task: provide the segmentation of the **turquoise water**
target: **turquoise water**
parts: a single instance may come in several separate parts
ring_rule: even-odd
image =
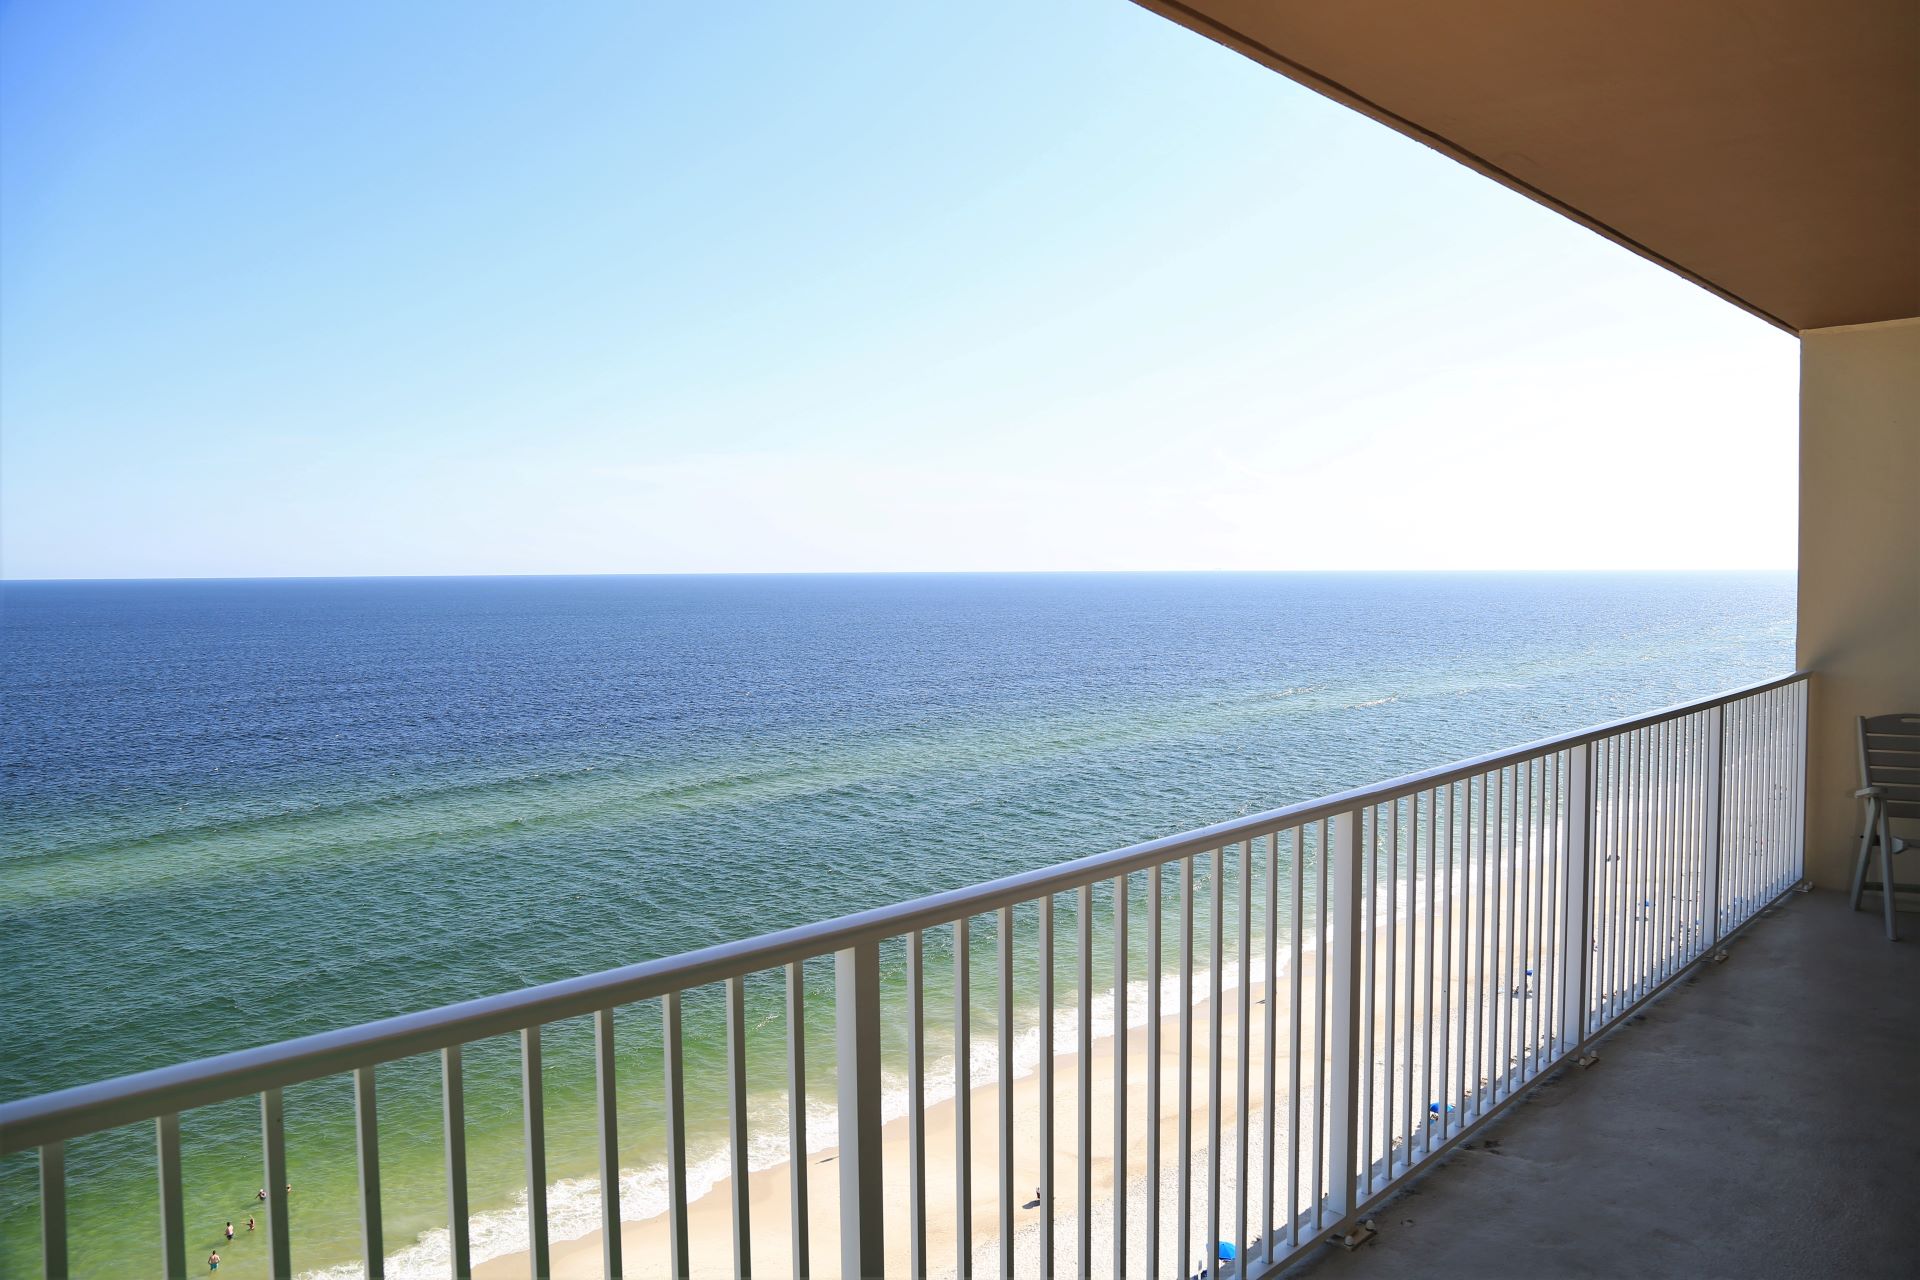
[[[0,585],[5,811],[0,836],[0,1095],[9,1098],[661,955],[1042,865],[1784,673],[1793,663],[1791,575],[1292,575],[1191,574],[298,581]],[[159,1246],[150,1126],[77,1141],[68,1154],[75,1260],[83,1276],[148,1273]],[[391,1273],[443,1274],[432,1232],[444,1224],[436,1061],[412,1060],[381,1069],[382,1159],[389,1250],[409,1250]],[[348,1082],[340,1078],[287,1092],[295,1261],[305,1271],[349,1265],[357,1252]],[[517,1246],[523,1180],[516,1042],[469,1049],[468,1106],[477,1255]],[[202,1258],[228,1217],[242,1227],[261,1179],[256,1103],[243,1101],[184,1117],[189,1236]],[[589,1028],[565,1023],[547,1031],[549,1165],[558,1233],[593,1226]],[[659,1012],[649,1004],[619,1014],[624,1202],[635,1213],[658,1201]],[[724,1153],[719,991],[700,991],[687,1004],[692,1162],[704,1177]],[[772,974],[748,987],[758,1161],[782,1155],[781,982]],[[37,1244],[31,1160],[0,1164],[0,1273],[31,1272]],[[824,962],[809,969],[817,1138],[831,1140],[831,973]],[[992,919],[975,922],[975,1032],[993,1035]],[[945,930],[929,937],[931,1025],[950,1015]],[[264,1242],[241,1234],[221,1274],[263,1275]],[[1022,1029],[1030,1032],[1039,976],[1021,950]],[[1072,974],[1070,901],[1062,900],[1061,975]],[[1110,946],[1096,943],[1095,984],[1111,977]]]

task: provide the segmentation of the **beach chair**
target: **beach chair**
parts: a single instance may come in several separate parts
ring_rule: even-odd
[[[1863,890],[1874,889],[1881,893],[1887,938],[1897,940],[1895,893],[1901,890],[1920,891],[1920,886],[1895,883],[1892,856],[1914,846],[1912,841],[1893,835],[1892,823],[1920,820],[1920,713],[1897,713],[1859,719],[1859,752],[1862,786],[1853,794],[1864,803],[1865,819],[1851,895],[1852,908],[1858,911]],[[1876,884],[1865,879],[1875,846],[1879,848],[1880,880]]]

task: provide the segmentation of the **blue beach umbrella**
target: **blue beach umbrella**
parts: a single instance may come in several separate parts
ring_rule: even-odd
[[[1227,1241],[1217,1241],[1217,1258],[1222,1261],[1232,1261],[1237,1257],[1237,1250],[1235,1245]]]

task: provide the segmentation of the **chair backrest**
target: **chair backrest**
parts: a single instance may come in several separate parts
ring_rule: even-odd
[[[1871,717],[1859,717],[1862,786],[1885,787],[1888,814],[1892,817],[1920,818],[1920,713],[1896,713]]]

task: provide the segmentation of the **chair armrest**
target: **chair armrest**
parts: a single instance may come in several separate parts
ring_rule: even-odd
[[[1855,790],[1853,794],[1854,798],[1885,797],[1885,788],[1881,786],[1869,786]]]

